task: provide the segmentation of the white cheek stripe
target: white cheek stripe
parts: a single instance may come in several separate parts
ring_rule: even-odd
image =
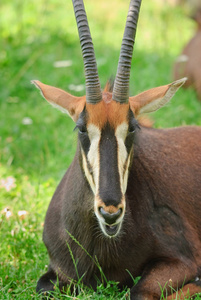
[[[126,161],[128,157],[128,154],[124,143],[127,135],[128,128],[128,124],[125,122],[123,123],[117,127],[115,134],[117,140],[118,148],[118,165],[119,175],[120,179],[121,191],[123,195],[125,194],[127,187],[128,171],[126,168],[126,172],[124,169]],[[127,166],[127,168],[129,164],[128,162]]]
[[[87,158],[91,167],[92,167],[93,177],[94,175],[94,182],[91,175],[88,170],[87,163],[84,152],[82,156],[84,157],[83,162],[83,167],[85,171],[86,176],[88,180],[94,194],[95,196],[98,192],[99,186],[99,181],[100,163],[99,144],[101,136],[101,132],[98,127],[92,124],[91,123],[88,127],[88,134],[90,142],[90,147],[89,151],[87,155]]]
[[[97,205],[96,196],[98,198],[99,185],[100,163],[100,156],[99,147],[101,136],[101,132],[99,128],[92,124],[88,125],[88,134],[90,142],[90,148],[86,158],[84,153],[82,149],[83,165],[84,170],[88,181],[91,187],[95,197],[94,208],[95,213],[98,220],[101,228],[103,232],[106,236],[111,237],[106,233],[104,223],[105,225],[105,221],[99,214]],[[128,124],[125,122],[118,126],[115,132],[116,140],[117,138],[118,151],[117,155],[118,161],[118,169],[120,180],[120,185],[122,193],[124,196],[127,188],[128,172],[128,168],[130,160],[128,156],[127,150],[125,146],[125,141],[127,134],[128,128]],[[124,216],[125,210],[125,198],[123,195],[124,210],[121,217],[118,220],[119,228],[116,234],[117,236],[121,228],[121,224]],[[90,164],[93,174],[93,178],[88,169],[88,163]],[[126,170],[124,169],[126,163]]]
[[[88,169],[86,157],[82,151],[83,161],[83,166],[87,178],[94,194],[97,195],[99,190],[99,184],[100,162],[100,157],[99,146],[101,137],[101,133],[100,129],[96,126],[91,123],[88,127],[88,133],[90,141],[90,148],[87,157],[89,163],[92,168],[93,178]],[[127,187],[128,173],[128,169],[130,158],[128,155],[126,147],[124,143],[127,135],[128,128],[128,124],[125,122],[121,124],[116,128],[115,135],[117,140],[118,150],[118,168],[120,180],[120,185],[122,194],[124,195],[126,191]],[[124,169],[126,163],[126,170]]]
[[[88,127],[88,133],[90,141],[90,148],[88,153],[87,158],[92,169],[94,180],[88,169],[86,158],[82,151],[83,161],[83,166],[87,178],[94,194],[97,195],[99,190],[99,184],[100,162],[100,157],[99,146],[101,135],[101,130],[96,126],[91,123]],[[128,173],[128,169],[130,158],[128,158],[128,154],[124,143],[125,141],[128,129],[128,124],[125,122],[117,127],[115,134],[117,140],[118,150],[118,168],[120,180],[120,185],[122,194],[124,195],[126,191],[127,187]],[[125,169],[125,163],[127,165],[126,172]],[[126,163],[128,159],[127,164]]]
[[[89,183],[94,194],[95,194],[96,190],[96,189],[92,176],[89,171],[88,169],[87,162],[84,151],[81,148],[82,154],[82,158],[83,168],[85,172],[85,176],[86,176]]]

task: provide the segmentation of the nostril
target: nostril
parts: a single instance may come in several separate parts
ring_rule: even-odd
[[[115,213],[110,213],[105,211],[103,207],[100,207],[99,210],[100,213],[103,217],[106,223],[110,225],[114,224],[118,218],[122,213],[122,209],[121,208]]]

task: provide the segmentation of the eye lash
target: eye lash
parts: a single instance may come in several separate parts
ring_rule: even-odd
[[[80,122],[81,123],[78,122],[75,127],[73,131],[79,130],[80,133],[86,133],[87,131],[86,125]]]
[[[75,129],[78,129],[82,131],[84,128],[86,131],[86,121],[81,118],[79,118],[76,124]]]

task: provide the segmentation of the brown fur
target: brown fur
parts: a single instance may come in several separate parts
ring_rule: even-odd
[[[128,113],[129,109],[129,104],[121,104],[114,101],[112,101],[112,94],[107,92],[103,93],[103,101],[102,101],[95,105],[86,103],[86,109],[88,113],[88,124],[92,123],[93,124],[100,128],[100,129],[103,128],[105,123],[109,122],[111,127],[115,128],[119,125],[124,122],[127,122]]]
[[[162,286],[170,296],[171,289],[166,283],[171,279],[171,288],[176,289],[201,275],[201,209],[201,191],[200,187],[201,169],[200,139],[201,135],[201,129],[197,127],[186,127],[166,130],[155,130],[151,128],[143,128],[136,132],[130,161],[128,182],[125,197],[126,208],[122,226],[117,236],[111,239],[104,236],[94,212],[94,196],[83,171],[81,150],[79,142],[75,158],[58,187],[54,195],[47,212],[44,229],[44,241],[50,257],[49,271],[40,278],[36,289],[44,291],[52,289],[58,275],[60,287],[64,286],[84,275],[83,283],[96,289],[96,278],[101,279],[100,269],[97,267],[96,258],[108,280],[118,281],[120,286],[133,287],[132,279],[126,269],[134,276],[143,276],[138,284],[131,289],[131,300],[145,300],[160,299]],[[76,120],[84,106],[88,124],[93,124],[102,129],[107,125],[115,129],[119,125],[128,121],[129,107],[135,115],[142,111],[153,111],[168,101],[185,80],[181,80],[168,85],[152,89],[134,97],[129,97],[129,104],[121,104],[112,100],[111,92],[103,92],[103,100],[95,105],[86,103],[85,97],[79,98],[71,117]],[[61,106],[71,114],[74,97],[64,91],[38,83],[46,99],[57,104],[59,99]],[[104,205],[101,201],[100,206],[108,213],[116,213],[117,209]],[[193,284],[192,293],[201,291],[200,286]],[[53,90],[53,99],[49,99],[48,90]],[[73,262],[71,252],[77,264],[77,272]],[[63,96],[68,100],[63,103]]]
[[[151,118],[144,115],[137,118],[137,119],[140,125],[144,127],[151,128],[152,126],[153,128],[154,122]]]
[[[131,291],[131,299],[137,300],[152,299],[160,299],[161,287],[165,287],[167,294],[171,293],[171,288],[166,284],[170,279],[172,288],[176,289],[184,284],[201,275],[201,220],[200,216],[201,198],[200,180],[201,176],[201,162],[200,143],[201,129],[194,127],[185,127],[176,129],[162,130],[148,129],[142,128],[137,135],[134,147],[134,157],[129,176],[126,197],[126,215],[120,235],[114,239],[107,239],[101,233],[93,212],[93,195],[85,178],[79,163],[80,150],[79,145],[73,162],[59,185],[51,202],[47,213],[44,230],[44,241],[51,256],[50,269],[56,271],[63,285],[68,284],[70,278],[77,278],[75,267],[72,261],[67,244],[68,244],[74,256],[75,261],[78,261],[77,267],[80,277],[84,273],[83,282],[87,285],[96,286],[95,277],[102,278],[95,262],[97,258],[107,279],[119,281],[120,286],[132,287],[132,280],[127,270],[135,277],[141,275],[142,279]],[[193,286],[193,293],[201,291],[200,287]],[[81,248],[74,239],[80,242]],[[88,256],[83,248],[90,254]]]
[[[174,288],[172,291],[172,295],[169,295],[166,300],[173,300],[177,299],[182,300],[186,300],[186,297],[195,296],[198,291],[198,288],[201,292],[201,286],[200,288],[194,284],[192,283],[190,283],[186,285],[182,288],[183,289],[177,292],[174,292]],[[170,285],[171,287],[171,283],[170,281]]]

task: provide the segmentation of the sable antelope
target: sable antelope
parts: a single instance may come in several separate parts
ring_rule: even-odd
[[[184,48],[181,55],[178,58],[176,63],[174,67],[174,78],[177,79],[181,77],[182,76],[186,76],[189,78],[188,79],[184,86],[185,87],[193,86],[196,92],[199,99],[201,100],[201,7],[200,7],[193,16],[193,18],[197,24],[197,29],[195,34],[192,38]]]
[[[132,55],[141,0],[131,0],[123,38],[113,92],[108,87],[102,92],[100,86],[92,41],[82,0],[73,0],[85,68],[86,86],[86,96],[76,97],[60,89],[35,81],[33,82],[41,91],[47,101],[68,113],[75,122],[78,130],[78,141],[77,150],[73,161],[58,187],[49,206],[45,221],[43,238],[50,257],[49,270],[38,280],[37,291],[51,291],[58,279],[61,288],[82,277],[83,283],[96,289],[98,279],[102,279],[96,260],[108,280],[118,281],[120,288],[126,286],[131,288],[131,300],[160,299],[161,287],[165,287],[169,299],[172,299],[171,287],[176,290],[183,286],[183,294],[187,295],[189,289],[191,295],[201,291],[201,282],[199,278],[201,273],[201,130],[198,126],[159,130],[151,128],[144,128],[138,124],[137,118],[140,114],[154,111],[168,102],[186,79],[182,79],[167,85],[151,89],[133,97],[129,97],[129,80]],[[132,277],[142,276],[137,285],[133,287]],[[72,254],[76,263],[76,268],[73,262]]]

